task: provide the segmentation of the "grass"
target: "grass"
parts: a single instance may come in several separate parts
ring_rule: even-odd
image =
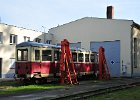
[[[90,100],[140,100],[140,86],[135,87],[131,88],[130,88],[126,90],[116,91],[118,92],[106,93],[105,95],[95,96],[89,99]]]
[[[12,94],[16,93],[29,92],[42,90],[46,90],[49,89],[50,90],[51,89],[64,88],[64,86],[53,84],[49,84],[35,85],[24,85],[18,82],[3,82],[1,83],[0,84],[0,95],[5,94]]]

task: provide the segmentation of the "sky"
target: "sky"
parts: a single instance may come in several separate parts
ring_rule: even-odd
[[[49,29],[55,27],[59,25],[64,25],[62,24],[68,23],[75,20],[80,19],[84,17],[89,17],[106,18],[106,7],[111,5],[114,6],[114,12],[115,10],[114,19],[124,19],[133,20],[137,23],[140,24],[140,0],[0,0],[0,22],[3,23],[20,27],[25,27],[23,28],[31,29],[44,32],[48,32]]]

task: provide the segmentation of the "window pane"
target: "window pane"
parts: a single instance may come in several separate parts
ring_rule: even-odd
[[[17,60],[19,60],[20,62],[21,58],[21,50],[17,50]]]
[[[134,38],[134,61],[133,59],[134,63],[134,67],[137,68],[137,38]]]
[[[10,35],[10,43],[17,43],[17,35],[11,34]]]
[[[36,38],[35,41],[36,42],[41,43],[41,39],[40,38]]]
[[[77,62],[77,53],[74,53],[73,51],[72,55],[73,61],[76,62]]]
[[[12,35],[10,33],[10,43],[12,43]]]
[[[3,36],[2,38],[3,34],[4,33],[0,32],[0,43],[2,43],[2,41],[3,39],[2,40]]]
[[[39,50],[35,50],[35,60],[40,60],[40,51]]]
[[[23,60],[27,61],[28,59],[28,57],[27,50],[24,50],[23,53]]]
[[[51,50],[42,50],[42,61],[52,61],[52,59]]]
[[[60,59],[60,52],[58,51],[54,51],[54,61],[59,61]]]
[[[83,62],[83,53],[79,53],[78,56],[78,60],[79,62]]]
[[[20,49],[22,50],[17,50],[17,60],[20,61],[27,61],[28,59],[28,50],[26,49]]]
[[[91,54],[90,57],[91,62],[95,62],[95,58],[94,54]]]
[[[85,54],[85,62],[89,62],[89,54]]]

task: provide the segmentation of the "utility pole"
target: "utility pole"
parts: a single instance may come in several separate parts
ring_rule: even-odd
[[[43,33],[44,41],[45,44],[45,29],[47,27],[42,26],[42,27],[44,30],[44,32],[41,33]]]

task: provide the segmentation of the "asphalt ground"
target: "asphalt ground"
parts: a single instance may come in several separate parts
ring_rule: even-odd
[[[53,98],[51,99],[67,95],[79,93],[85,92],[90,90],[94,90],[101,89],[109,87],[116,86],[122,84],[120,85],[136,82],[140,82],[140,78],[114,78],[116,79],[112,79],[107,81],[99,81],[101,82],[94,80],[82,81],[81,80],[79,85],[66,86],[65,88],[61,89],[57,89],[49,90],[41,91],[30,93],[26,93],[20,94],[10,95],[0,96],[0,100],[36,100],[44,98],[48,99]],[[2,83],[2,80],[5,81],[7,80],[0,79]],[[10,79],[8,80],[7,81],[11,81]]]

